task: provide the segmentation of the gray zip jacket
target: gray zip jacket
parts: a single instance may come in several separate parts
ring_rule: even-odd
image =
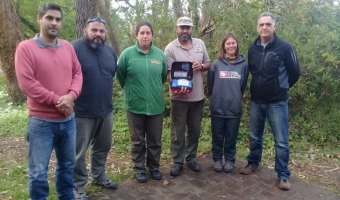
[[[209,69],[208,74],[208,93],[210,97],[210,106],[211,116],[217,117],[228,118],[241,118],[243,111],[243,96],[247,84],[248,74],[248,66],[244,59],[243,55],[239,55],[233,63],[232,63],[225,58],[215,60]]]

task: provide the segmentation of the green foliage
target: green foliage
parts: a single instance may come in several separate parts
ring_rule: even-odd
[[[212,60],[216,59],[221,43],[223,38],[227,32],[232,32],[238,37],[240,50],[241,54],[246,54],[247,49],[256,36],[256,21],[257,15],[262,11],[259,11],[260,7],[258,3],[251,4],[247,1],[234,1],[214,0],[207,4],[205,8],[206,10],[214,21],[214,29],[213,33],[209,35],[209,39],[206,43],[206,45],[209,50],[209,54]]]
[[[1,109],[0,118],[0,128],[1,126],[0,136],[5,136],[3,135],[12,136],[19,136],[23,135],[26,131],[27,123],[27,112],[26,108],[24,104],[18,105],[16,105],[11,102],[6,90],[5,81],[4,77],[0,76],[0,111]]]
[[[126,115],[124,107],[124,96],[122,91],[117,91],[114,99],[115,105],[114,119],[113,132],[113,137],[115,148],[115,152],[118,153],[124,153],[129,152],[131,148],[130,143],[130,138],[129,129],[127,124]]]
[[[297,50],[302,70],[302,77],[298,85],[294,89],[292,95],[294,103],[300,106],[314,107],[318,105],[320,101],[330,100],[333,101],[339,98],[340,74],[339,63],[340,65],[340,48],[339,44],[340,38],[340,10],[339,6],[330,5],[326,3],[323,4],[307,2],[299,2],[299,5],[295,5],[289,8],[289,13],[281,18],[284,25],[282,29],[282,36],[293,43]]]
[[[340,121],[340,104],[336,101],[326,101],[320,102],[319,100],[319,106],[314,108],[313,110],[309,110],[305,109],[303,113],[296,114],[291,117],[291,137],[292,141],[296,143],[302,147],[304,142],[311,143],[318,147],[324,148],[331,145],[339,144],[340,138],[340,129],[339,125]]]
[[[38,7],[42,4],[50,1],[42,0],[33,0],[29,1],[25,0],[14,0],[16,7],[22,22],[22,26],[24,31],[25,38],[32,38],[35,34],[39,32],[39,26],[37,22]],[[76,15],[75,8],[75,1],[65,0],[55,0],[52,2],[61,6],[63,11],[63,17],[62,28],[61,32],[60,37],[66,39],[70,41],[76,39],[75,24]]]

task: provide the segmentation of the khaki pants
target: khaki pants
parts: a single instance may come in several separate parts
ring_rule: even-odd
[[[171,101],[171,151],[173,159],[174,164],[183,164],[185,158],[187,162],[196,158],[199,137],[200,137],[201,124],[203,113],[203,108],[204,100],[200,100],[202,101],[193,102]],[[185,133],[187,129],[187,134]]]

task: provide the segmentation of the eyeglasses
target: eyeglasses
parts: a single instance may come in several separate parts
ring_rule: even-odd
[[[87,24],[94,22],[99,22],[104,24],[105,26],[106,22],[104,19],[97,17],[92,17],[88,19],[86,23]]]

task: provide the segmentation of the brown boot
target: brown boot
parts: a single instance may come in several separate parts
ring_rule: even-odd
[[[285,179],[280,179],[279,188],[283,190],[290,190],[291,186],[290,182],[288,181],[290,180],[283,178]]]
[[[253,173],[257,170],[258,166],[255,164],[249,164],[244,168],[240,169],[240,173],[244,175],[247,175]]]

